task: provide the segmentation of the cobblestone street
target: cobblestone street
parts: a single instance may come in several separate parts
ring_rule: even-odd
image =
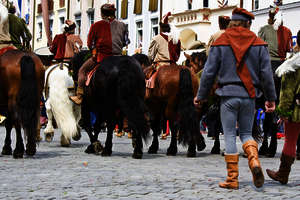
[[[144,149],[144,156],[142,160],[136,160],[131,158],[132,149],[131,142],[126,136],[119,138],[114,137],[113,153],[111,157],[104,157],[83,153],[89,141],[86,133],[82,133],[83,137],[79,142],[73,142],[70,148],[60,148],[60,135],[57,130],[53,143],[41,142],[38,147],[36,157],[15,160],[10,156],[0,156],[0,199],[124,199],[147,199],[151,200],[166,199],[265,199],[300,199],[300,168],[299,161],[293,165],[289,183],[283,186],[270,180],[265,173],[266,182],[263,188],[257,190],[252,183],[252,178],[246,159],[240,156],[239,169],[240,174],[239,178],[240,184],[240,190],[229,190],[218,188],[218,182],[224,180],[226,176],[224,157],[209,154],[214,141],[206,137],[207,148],[198,154],[196,158],[186,158],[186,148],[180,147],[177,157],[169,157],[165,155],[170,139],[160,141],[160,150],[158,154],[154,155],[147,154],[148,145]],[[263,169],[270,168],[279,168],[279,158],[283,143],[281,138],[277,152],[276,158],[261,158]],[[5,132],[4,128],[0,127],[1,136],[0,147],[2,149],[4,141]],[[100,137],[103,144],[106,134],[101,133]],[[225,143],[221,138],[221,148]],[[242,154],[240,142],[238,148]]]

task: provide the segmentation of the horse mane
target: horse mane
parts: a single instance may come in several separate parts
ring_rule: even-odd
[[[151,65],[151,63],[148,56],[144,54],[139,54],[137,53],[131,56],[136,59],[142,66],[144,65],[146,67]]]
[[[80,51],[81,52],[75,54],[73,58],[71,59],[70,68],[71,69],[73,70],[73,76],[72,74],[73,80],[77,80],[78,74],[80,68],[84,63],[87,60],[92,56],[90,51],[88,50],[84,50]]]
[[[8,11],[6,7],[0,2],[0,25],[2,25],[8,18]]]

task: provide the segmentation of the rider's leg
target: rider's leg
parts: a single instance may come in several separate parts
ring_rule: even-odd
[[[84,91],[84,87],[87,73],[92,70],[93,66],[94,68],[94,63],[93,58],[91,58],[87,60],[79,70],[78,77],[78,85],[76,93],[76,96],[71,96],[70,98],[75,104],[80,105],[82,102]]]

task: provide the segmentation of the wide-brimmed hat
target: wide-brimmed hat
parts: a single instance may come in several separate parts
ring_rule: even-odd
[[[76,28],[76,24],[72,21],[70,20],[66,20],[64,26],[64,30],[67,32],[72,31]]]

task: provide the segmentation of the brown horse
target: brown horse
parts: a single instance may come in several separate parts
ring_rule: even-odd
[[[21,129],[22,127],[27,138],[26,151],[26,155],[33,156],[36,152],[36,141],[39,123],[39,105],[44,83],[44,68],[40,59],[32,53],[27,53],[17,50],[9,50],[0,56],[0,114],[6,116],[7,118],[5,122],[6,134],[5,143],[2,152],[3,155],[12,155],[11,140],[11,131],[14,126],[16,130],[16,146],[13,153],[14,158],[22,158],[25,150],[23,140],[21,133]]]
[[[158,71],[155,79],[154,88],[150,89],[147,89],[149,93],[145,98],[146,105],[147,105],[151,115],[151,127],[153,131],[153,139],[152,144],[147,153],[157,153],[159,147],[158,136],[161,131],[161,120],[162,116],[169,120],[169,125],[172,133],[170,146],[167,151],[167,155],[177,155],[177,135],[180,144],[188,145],[188,150],[187,157],[196,157],[196,144],[199,152],[205,148],[204,138],[200,133],[200,117],[193,103],[193,99],[196,95],[199,84],[198,78],[188,67],[172,64],[170,65],[161,66]],[[147,80],[153,73],[155,67],[151,66],[143,70]]]

